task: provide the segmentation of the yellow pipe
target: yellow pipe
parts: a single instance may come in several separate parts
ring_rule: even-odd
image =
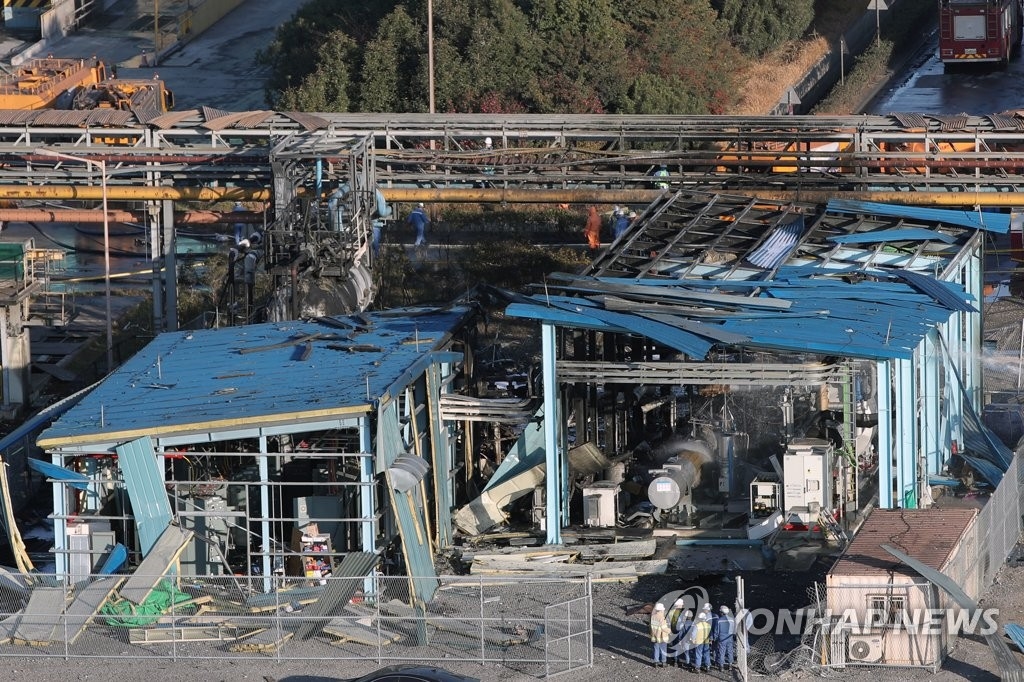
[[[129,201],[142,200],[204,201],[265,201],[270,199],[272,195],[270,189],[252,188],[165,187],[107,186],[107,198],[112,201],[125,200]],[[43,186],[22,186],[0,185],[0,199],[28,199],[101,200],[103,196],[102,186],[49,185]]]
[[[507,203],[648,204],[663,194],[660,190],[544,189],[458,188],[381,188],[385,198],[391,202]],[[716,190],[707,188],[701,191],[731,195],[748,196],[783,202],[824,203],[834,198],[925,206],[994,206],[1009,207],[1024,206],[1024,193],[986,192],[865,191],[742,189]],[[271,190],[262,188],[148,187],[108,186],[107,198],[112,201],[157,200],[187,201],[266,201],[272,198]],[[25,186],[0,185],[0,200],[36,199],[83,200],[99,200],[103,198],[102,187],[65,185]]]
[[[653,201],[662,194],[662,190],[619,190],[579,189],[553,190],[482,188],[383,188],[382,192],[388,201],[397,202],[539,203],[647,204]],[[796,202],[822,204],[837,198],[852,200],[925,206],[997,206],[1001,207],[1024,206],[1024,193],[984,192],[931,192],[811,190],[736,189],[718,190],[706,188],[699,191],[729,195],[745,196],[782,202]]]

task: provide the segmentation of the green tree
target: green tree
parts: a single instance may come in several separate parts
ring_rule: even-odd
[[[802,37],[810,26],[814,18],[814,0],[722,0],[721,18],[730,26],[735,41],[747,55],[761,57],[784,42]]]
[[[365,47],[359,98],[360,111],[389,112],[423,112],[428,110],[426,37],[419,24],[410,17],[404,6],[400,6],[383,19],[375,36]]]
[[[354,61],[353,56],[357,46],[349,36],[338,29],[329,34],[318,50],[317,66],[314,72],[308,75],[296,86],[286,88],[279,96],[278,107],[287,110],[322,112],[344,112],[349,110],[351,81],[348,65]]]
[[[279,27],[274,41],[264,50],[259,51],[256,56],[256,62],[270,67],[270,73],[265,84],[266,100],[271,107],[278,107],[281,96],[289,88],[298,87],[307,76],[317,71],[319,65],[321,46],[340,31],[348,35],[359,45],[368,39],[366,33],[367,27],[376,27],[382,18],[396,6],[396,0],[309,0],[289,19]]]

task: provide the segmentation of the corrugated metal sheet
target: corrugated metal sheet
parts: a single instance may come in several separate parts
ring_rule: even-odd
[[[151,439],[147,436],[115,447],[118,457],[118,463],[132,507],[132,511],[138,531],[141,554],[145,557],[169,525],[173,517],[164,481],[162,464],[159,462]]]
[[[924,510],[892,510],[874,509],[846,550],[830,571],[829,575],[854,576],[888,576],[890,572],[913,576],[917,573],[894,559],[882,546],[887,544],[899,547],[908,555],[940,571],[978,512],[973,509],[936,508]]]
[[[295,321],[162,334],[102,382],[96,389],[39,435],[39,447],[52,449],[67,445],[119,442],[147,435],[153,436],[250,428],[315,419],[329,419],[367,413],[408,368],[423,361],[437,349],[445,346],[450,334],[471,311],[466,306],[441,309],[423,308],[364,314],[358,318],[337,317],[326,321]],[[313,351],[305,361],[292,359],[295,344],[302,339],[311,341]]]
[[[679,279],[662,281],[660,287],[622,283],[618,295],[564,296],[561,291],[575,291],[577,281],[571,278],[548,281],[549,294],[533,296],[534,305],[513,304],[505,311],[511,316],[542,319],[566,326],[576,326],[579,321],[592,328],[602,323],[619,332],[642,334],[700,360],[715,343],[774,350],[821,353],[870,359],[909,358],[921,340],[936,325],[947,320],[955,310],[969,310],[971,297],[958,285],[940,283],[920,274],[915,287],[898,278],[899,270],[875,273],[879,280],[850,278],[820,267],[779,270],[780,279],[761,281],[716,281],[732,294],[702,294],[713,280]],[[602,278],[602,291],[616,284]]]
[[[917,290],[931,297],[943,306],[951,310],[958,310],[964,312],[979,312],[976,308],[964,299],[962,292],[958,293],[950,287],[948,283],[941,282],[931,277],[911,271],[899,271],[896,276],[905,281]]]
[[[911,112],[892,112],[888,115],[893,116],[902,128],[921,130],[927,130],[929,126],[927,118],[922,114]]]
[[[237,120],[234,127],[246,129],[251,129],[261,127],[274,117],[275,112],[266,110],[258,110],[256,111],[248,112],[243,116]]]
[[[770,269],[777,267],[788,258],[799,241],[805,226],[804,220],[802,215],[795,220],[775,228],[765,241],[746,256],[748,261],[759,267]]]
[[[964,114],[946,115],[932,114],[931,118],[940,122],[940,131],[945,132],[956,132],[963,131],[966,127],[968,123],[968,116]]]
[[[161,129],[168,129],[183,121],[190,119],[198,115],[199,111],[195,109],[167,112],[149,121],[149,125]]]
[[[287,112],[278,112],[282,115],[294,121],[302,126],[305,130],[310,131],[325,129],[331,125],[329,120],[305,112],[289,111]]]
[[[359,552],[350,552],[333,568],[330,580],[317,601],[302,610],[302,623],[294,636],[298,640],[308,639],[319,633],[328,623],[327,619],[341,611],[354,595],[363,588],[363,578],[371,573],[380,559],[375,553]]]
[[[954,225],[1000,233],[1009,233],[1009,215],[987,211],[961,211],[850,200],[834,199],[827,203],[827,211],[908,218],[922,222]]]

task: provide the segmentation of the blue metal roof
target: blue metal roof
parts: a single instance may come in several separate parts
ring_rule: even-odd
[[[161,334],[41,434],[37,442],[43,448],[128,441],[146,435],[157,437],[173,434],[212,432],[341,417],[369,412],[380,398],[395,390],[411,369],[429,360],[428,356],[444,347],[450,334],[471,310],[467,306],[442,309],[413,308],[309,321],[295,321]]]
[[[716,345],[883,360],[910,358],[925,335],[956,312],[976,312],[974,297],[961,286],[934,277],[975,245],[977,228],[1000,231],[1009,216],[986,213],[981,221],[976,213],[859,202],[830,202],[826,208],[719,194],[680,192],[624,235],[580,276],[560,274],[548,278],[543,293],[509,307],[506,314],[573,326],[643,335],[700,360]]]

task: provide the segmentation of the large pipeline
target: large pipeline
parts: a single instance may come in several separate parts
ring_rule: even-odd
[[[77,209],[9,208],[0,208],[0,222],[72,223],[102,223],[104,219],[102,210]],[[174,220],[175,224],[225,224],[234,223],[263,224],[264,218],[263,213],[249,212],[191,211],[175,214]],[[114,223],[145,223],[145,213],[108,209],[107,220]]]
[[[381,188],[382,193],[388,202],[500,203],[517,204],[567,203],[620,204],[648,204],[663,194],[663,190],[606,190],[598,188],[577,189],[425,188]],[[838,196],[851,200],[924,206],[966,207],[1024,207],[1024,193],[990,192],[883,191],[779,190],[764,188],[731,188],[717,193],[752,197],[782,202],[798,202],[824,204]],[[217,188],[127,187],[108,187],[108,200],[115,201],[155,200],[188,201],[268,201],[272,190],[259,188]],[[37,200],[102,200],[103,188],[96,186],[13,186],[0,186],[0,200],[32,199]],[[717,190],[705,189],[709,193]]]

